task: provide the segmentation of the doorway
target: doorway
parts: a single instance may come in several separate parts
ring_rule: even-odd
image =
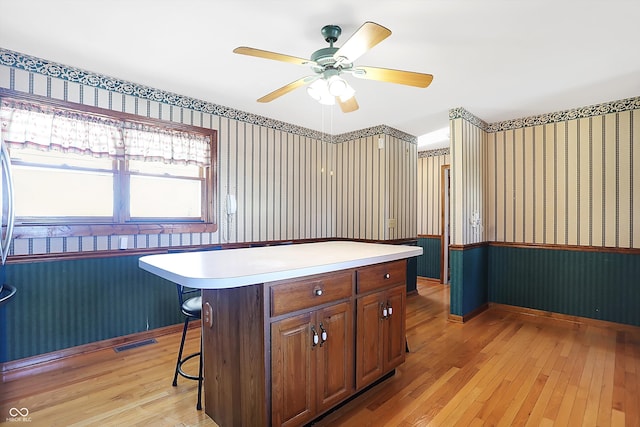
[[[440,181],[441,187],[441,237],[440,272],[441,284],[448,284],[450,280],[449,245],[450,247],[450,165],[441,165],[441,177]]]

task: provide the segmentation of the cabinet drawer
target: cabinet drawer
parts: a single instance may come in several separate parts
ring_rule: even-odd
[[[302,309],[314,307],[325,303],[347,298],[351,297],[353,292],[352,288],[353,280],[353,271],[347,271],[330,275],[314,276],[305,279],[274,285],[270,288],[271,316],[276,316]]]
[[[367,267],[357,270],[357,292],[362,293],[377,289],[384,288],[395,285],[406,283],[406,260],[395,261]]]

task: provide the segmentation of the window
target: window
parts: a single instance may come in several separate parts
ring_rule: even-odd
[[[115,172],[112,166],[114,162],[108,159],[96,158],[66,153],[38,151],[32,148],[22,150],[11,150],[12,166],[15,194],[15,208],[18,221],[27,223],[42,222],[78,222],[81,218],[112,222],[114,207],[114,192]]]
[[[200,167],[193,165],[168,165],[156,162],[132,161],[129,163],[130,181],[130,214],[131,218],[145,219],[157,217],[190,218],[200,217],[202,213],[201,195],[205,184]]]
[[[92,234],[99,228],[105,234],[121,233],[134,234],[143,228],[147,232],[216,231],[214,209],[215,131],[121,113],[30,96],[1,90],[0,119],[3,140],[8,146],[12,160],[15,192],[16,225],[22,228],[20,236],[60,235],[60,230],[67,230],[64,235],[86,234],[87,227],[98,224],[102,227],[91,227]],[[148,224],[161,224],[155,229]]]

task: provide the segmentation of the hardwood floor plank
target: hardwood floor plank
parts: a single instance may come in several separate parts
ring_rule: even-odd
[[[583,422],[583,426],[597,426],[598,413],[603,396],[603,378],[605,366],[605,350],[597,342],[594,353],[595,359],[591,381],[586,401],[586,407]]]
[[[588,396],[590,385],[593,379],[595,360],[595,349],[591,346],[587,353],[586,361],[581,375],[575,401],[571,413],[571,419],[575,420],[580,419],[584,420]]]
[[[477,401],[473,401],[461,414],[463,415],[457,420],[455,424],[449,424],[458,427],[464,427],[472,425],[477,420],[476,415],[482,408],[482,403]]]
[[[607,425],[612,418],[613,398],[613,377],[615,366],[615,356],[611,351],[606,351],[605,356],[602,381],[601,396],[601,400],[599,406],[596,425]],[[615,339],[612,339],[613,343],[608,345],[615,347]]]
[[[614,427],[623,427],[626,425],[625,414],[622,412],[614,409],[613,411],[612,409],[611,426]]]
[[[561,406],[564,402],[565,406],[570,405],[569,408],[573,405],[573,400],[565,400],[565,392],[569,383],[574,364],[579,352],[583,347],[574,344],[571,340],[565,338],[565,342],[571,343],[571,345],[564,345],[561,351],[554,369],[560,371],[560,375],[545,410],[544,417],[553,420],[557,420]]]
[[[452,367],[443,375],[439,378],[427,389],[421,394],[415,398],[411,405],[404,407],[402,411],[394,413],[392,417],[387,421],[383,419],[382,421],[387,425],[400,425],[401,421],[409,425],[416,425],[417,419],[419,419],[423,411],[423,407],[433,394],[447,382],[460,370],[456,367]]]
[[[538,371],[531,369],[525,369],[522,376],[518,380],[519,387],[514,397],[506,408],[503,414],[497,414],[500,418],[497,425],[507,427],[514,425],[515,419],[519,414],[524,403],[528,397],[532,389],[535,385],[538,377]],[[530,361],[527,361],[527,365],[530,365]]]
[[[538,397],[527,419],[526,426],[537,426],[543,424],[544,412],[559,378],[559,372],[553,371],[548,375],[547,380]]]
[[[558,412],[558,416],[556,418],[555,423],[560,426],[564,425],[568,425],[571,419],[571,415],[574,404],[576,397],[578,387],[572,384],[568,384],[565,390],[565,393]],[[574,425],[576,422],[574,419]]]
[[[539,373],[534,382],[515,417],[511,424],[513,426],[521,426],[525,425],[532,410],[538,398],[548,379],[546,375]]]

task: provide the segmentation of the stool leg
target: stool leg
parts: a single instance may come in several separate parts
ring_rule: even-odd
[[[197,410],[201,410],[202,408],[201,398],[202,394],[203,374],[203,338],[201,333],[200,353],[199,358],[199,365],[198,386],[197,409]]]
[[[183,349],[185,341],[187,329],[188,328],[189,318],[187,317],[186,316],[185,320],[179,351],[177,359],[176,367],[174,375],[173,383],[172,384],[173,386],[177,386],[177,380],[180,364],[182,357]]]

